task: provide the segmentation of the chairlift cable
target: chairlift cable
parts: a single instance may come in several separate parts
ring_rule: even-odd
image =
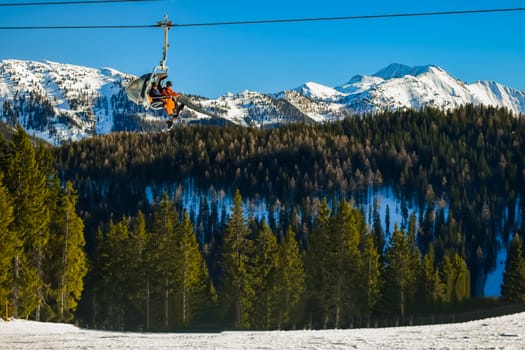
[[[96,25],[60,26],[1,26],[0,30],[26,30],[49,29],[123,29],[146,28],[162,27],[166,28],[179,27],[193,27],[216,26],[239,25],[269,24],[284,23],[310,22],[321,21],[336,21],[359,20],[391,18],[421,17],[426,16],[461,15],[472,14],[495,13],[512,12],[525,11],[525,7],[520,8],[485,9],[477,10],[448,11],[436,12],[404,13],[390,14],[368,15],[345,16],[339,17],[321,17],[307,18],[285,19],[253,20],[243,21],[213,22],[178,24],[170,22],[161,22],[151,25]],[[116,1],[155,1],[153,0],[113,0]]]
[[[5,26],[0,26],[0,30],[45,30],[52,29],[50,30],[57,29],[59,30],[64,29],[124,29],[147,28],[156,28],[160,26],[156,24],[154,25],[89,25],[67,26],[17,26],[13,27]]]
[[[35,2],[11,3],[0,4],[0,7],[5,7],[26,6],[37,6],[60,5],[72,5],[95,4],[115,3],[132,2],[154,2],[159,0],[81,0],[77,1],[57,1]]]
[[[216,22],[200,23],[178,24],[174,24],[175,27],[186,27],[209,26],[243,25],[256,24],[288,23],[301,22],[328,21],[358,20],[363,19],[373,19],[390,18],[411,17],[433,16],[450,15],[478,14],[485,13],[510,12],[525,11],[525,8],[504,8],[502,9],[490,9],[474,10],[452,11],[432,12],[410,13],[387,14],[371,15],[342,16],[340,17],[320,17],[308,18],[286,19],[255,20],[247,21]]]

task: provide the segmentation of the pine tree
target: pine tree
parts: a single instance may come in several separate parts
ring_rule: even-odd
[[[120,221],[115,224],[110,222],[106,235],[106,239],[101,243],[104,245],[102,259],[102,289],[106,297],[106,303],[105,307],[108,318],[114,327],[121,330],[124,326],[124,320],[127,304],[128,296],[128,261],[126,253],[129,236],[129,218],[123,217]]]
[[[422,298],[422,302],[427,305],[433,305],[439,303],[443,301],[445,297],[445,286],[441,280],[440,276],[439,271],[435,266],[435,256],[434,249],[431,244],[427,253],[423,259],[423,269],[421,275],[421,281],[420,285]]]
[[[59,283],[56,283],[60,273],[57,267],[58,261],[63,261],[63,252],[54,250],[59,243],[55,242],[63,237],[53,229],[53,219],[57,217],[56,214],[61,211],[59,194],[63,190],[60,186],[60,181],[54,166],[54,158],[48,146],[41,143],[35,148],[35,158],[38,167],[45,179],[46,195],[45,201],[49,215],[49,240],[46,245],[44,251],[44,257],[45,261],[42,272],[44,287],[42,291],[45,301],[41,310],[37,312],[43,320],[59,319],[64,320],[66,297],[62,294],[62,298],[58,297],[65,291],[59,289]],[[60,298],[62,302],[60,307],[56,306],[61,303],[56,303]],[[77,294],[76,298],[77,300],[81,297]],[[83,231],[83,222],[78,218],[81,222]],[[76,308],[76,300],[73,307]],[[68,318],[73,316],[69,313]],[[85,273],[80,276],[84,278]],[[82,290],[83,286],[82,284],[80,289]]]
[[[455,253],[452,262],[455,269],[454,301],[460,302],[470,297],[470,273],[468,269],[467,265],[464,259],[457,253]]]
[[[415,213],[412,213],[409,218],[408,229],[409,242],[414,245],[417,240],[416,237],[417,230],[416,217]]]
[[[299,250],[299,246],[295,237],[295,235],[290,226],[279,245],[279,256],[277,270],[277,274],[278,298],[277,302],[278,308],[278,328],[295,328],[296,324],[302,315],[300,311],[302,304],[306,287],[305,283],[306,279],[304,264]]]
[[[314,321],[319,320],[322,322],[322,326],[326,328],[329,318],[327,301],[332,291],[327,279],[326,274],[330,267],[329,256],[330,226],[330,211],[326,197],[321,201],[318,213],[314,220],[313,227],[308,238],[308,249],[306,253],[305,262],[307,293],[308,299],[306,303],[310,326],[314,326]]]
[[[89,292],[90,298],[89,302],[91,306],[90,320],[93,327],[97,327],[105,315],[100,315],[105,313],[104,302],[107,293],[105,289],[104,280],[106,266],[107,246],[105,243],[105,236],[101,227],[99,227],[96,236],[96,244],[93,255],[90,261],[90,266],[87,278],[87,285],[89,285]]]
[[[147,251],[147,235],[143,216],[139,213],[138,217],[133,222],[133,229],[130,230],[132,220],[126,216],[116,223],[111,219],[104,234],[100,228],[97,235],[96,248],[89,275],[91,289],[90,294],[93,314],[92,319],[93,324],[114,329],[120,329],[140,325],[144,320],[143,315],[146,314],[146,327],[149,327],[147,316],[149,310],[143,311],[144,302],[148,305],[149,299],[147,295],[149,281],[145,279],[146,271],[150,267]]]
[[[278,288],[276,276],[278,261],[278,247],[276,237],[264,221],[255,239],[254,252],[254,256],[249,265],[249,269],[250,273],[253,277],[253,287],[256,292],[253,307],[253,312],[250,323],[253,327],[261,329],[269,329],[276,326],[277,322],[277,309],[276,311]]]
[[[519,234],[516,233],[511,241],[509,246],[506,264],[501,289],[502,297],[508,300],[521,303],[525,303],[525,259],[523,255],[523,242]]]
[[[444,301],[448,303],[454,303],[459,302],[470,297],[470,273],[465,261],[456,253],[454,253],[451,260],[448,254],[444,256],[441,267],[441,278],[445,286],[445,296]]]
[[[333,290],[329,295],[328,299],[330,314],[333,323],[336,328],[341,328],[344,316],[351,317],[357,312],[358,306],[357,302],[358,298],[358,292],[354,286],[358,284],[358,272],[361,270],[359,252],[358,246],[364,225],[364,221],[360,224],[360,212],[352,209],[345,199],[340,204],[338,209],[334,217],[330,228],[329,253],[328,263],[329,267],[325,272],[328,286]]]
[[[132,233],[130,239],[130,254],[132,258],[129,263],[128,268],[131,280],[130,282],[131,290],[129,291],[131,300],[133,300],[139,313],[143,315],[142,323],[147,331],[151,328],[150,319],[151,283],[151,278],[153,273],[152,264],[152,256],[150,248],[150,234],[147,232],[145,218],[143,213],[140,210],[137,215],[133,220],[132,229]]]
[[[380,299],[381,293],[381,270],[380,255],[376,248],[375,237],[370,233],[363,236],[361,259],[361,269],[360,278],[362,282],[359,284],[363,286],[361,290],[361,294],[358,300],[363,301],[360,308],[367,317],[368,327],[370,324],[372,312]]]
[[[196,317],[200,306],[210,305],[210,302],[213,297],[213,290],[205,262],[199,250],[199,245],[191,222],[187,212],[184,212],[183,219],[176,230],[178,230],[176,248],[177,263],[176,272],[176,291],[180,304],[180,318],[182,326],[187,326]]]
[[[178,217],[174,202],[168,198],[167,193],[164,193],[163,199],[160,201],[158,210],[154,214],[152,231],[154,244],[152,248],[154,252],[152,259],[152,264],[155,268],[154,276],[151,280],[156,282],[155,289],[161,297],[163,301],[163,309],[164,329],[169,329],[171,324],[175,319],[175,315],[169,311],[176,307],[173,300],[175,298],[173,293],[176,289],[176,271],[179,257],[177,255],[177,245],[176,228],[178,221]]]
[[[252,242],[248,238],[248,232],[243,213],[242,202],[242,198],[238,189],[234,196],[232,213],[226,223],[226,229],[224,234],[222,255],[221,260],[222,264],[223,278],[221,292],[222,302],[227,313],[233,315],[234,328],[250,328],[249,316],[252,311],[255,292],[253,288],[251,277],[248,270],[248,262],[252,248]]]
[[[450,303],[454,301],[455,277],[456,272],[454,267],[448,255],[445,255],[442,260],[440,267],[440,273],[441,279],[444,285],[444,303]]]
[[[12,154],[8,161],[7,169],[4,182],[13,199],[14,219],[11,226],[11,230],[16,233],[23,243],[23,253],[15,256],[14,269],[14,283],[11,307],[14,316],[28,317],[32,313],[36,320],[40,320],[40,311],[45,299],[44,261],[46,248],[49,238],[49,223],[50,217],[49,208],[46,202],[48,198],[48,190],[45,176],[38,167],[35,155],[35,151],[28,136],[19,125],[10,145]]]
[[[0,253],[0,300],[2,303],[11,297],[13,274],[13,262],[20,249],[21,244],[14,232],[10,230],[10,226],[13,220],[13,209],[9,195],[3,184],[1,177],[0,178]]]
[[[382,226],[379,211],[379,200],[376,198],[374,198],[373,205],[373,229],[376,241],[376,245],[378,248],[379,252],[383,252],[385,247],[385,233]]]
[[[410,304],[414,302],[414,298],[416,290],[417,272],[420,268],[417,265],[419,255],[417,249],[409,243],[409,238],[405,232],[399,230],[396,224],[391,241],[386,250],[385,255],[385,275],[386,288],[385,295],[388,299],[391,308],[398,310],[399,316],[403,319]]]
[[[50,244],[50,253],[46,265],[52,269],[52,293],[48,304],[54,306],[55,319],[62,322],[71,320],[83,290],[83,279],[87,272],[87,260],[85,252],[84,225],[81,219],[76,212],[77,195],[71,182],[67,182],[64,189],[60,192],[58,203],[53,213],[51,227],[53,234]]]
[[[177,212],[173,201],[169,197],[167,192],[164,192],[163,197],[155,211],[154,216],[152,231],[155,234],[160,235],[164,235],[170,233],[174,233],[175,225],[177,224],[178,220]]]

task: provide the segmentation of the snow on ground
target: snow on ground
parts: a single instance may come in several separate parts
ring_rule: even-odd
[[[494,318],[455,324],[389,328],[309,331],[254,331],[211,333],[134,333],[85,330],[69,325],[17,320],[8,322],[0,321],[0,349],[127,349],[277,349],[281,350],[292,349],[392,349],[525,349],[525,313],[521,313]]]

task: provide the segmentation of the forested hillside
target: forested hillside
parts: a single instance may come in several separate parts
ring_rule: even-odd
[[[358,208],[374,200],[367,195],[370,186],[392,188],[399,199],[405,227],[408,220],[408,208],[419,208],[421,230],[418,242],[424,251],[433,237],[440,237],[439,231],[453,225],[460,232],[471,264],[480,255],[488,265],[495,248],[495,233],[502,233],[505,242],[521,220],[521,201],[524,164],[523,145],[525,132],[523,118],[514,116],[501,109],[465,107],[449,113],[432,110],[398,112],[360,118],[349,118],[341,122],[319,126],[297,124],[270,130],[235,127],[195,127],[179,129],[171,133],[116,133],[66,145],[57,150],[60,172],[64,179],[72,180],[80,194],[80,209],[89,212],[88,228],[94,233],[99,224],[107,222],[110,216],[135,215],[138,209],[148,212],[152,200],[159,200],[165,191],[181,200],[181,192],[193,192],[208,199],[199,203],[220,212],[222,202],[213,199],[231,195],[238,188],[245,198],[265,202],[280,221],[289,222],[297,213],[309,227],[311,206],[322,197],[338,201],[343,198],[352,199]],[[269,222],[275,228],[280,224]]]
[[[280,242],[290,229],[295,234],[301,254],[308,256],[312,243],[323,200],[327,200],[328,209],[334,214],[345,200],[361,213],[363,222],[359,240],[360,254],[364,254],[365,227],[369,227],[380,256],[381,265],[386,269],[389,244],[395,244],[395,237],[408,237],[408,243],[429,269],[444,268],[450,264],[469,272],[469,285],[464,295],[482,295],[487,273],[495,267],[497,249],[508,242],[513,232],[523,232],[523,180],[525,173],[524,120],[503,109],[467,106],[450,112],[434,110],[388,112],[380,115],[348,118],[341,122],[319,125],[292,124],[285,127],[263,130],[255,128],[198,126],[178,129],[170,133],[133,134],[118,133],[66,145],[57,150],[60,171],[64,178],[73,181],[80,194],[79,205],[86,220],[89,250],[94,253],[97,228],[106,226],[110,219],[119,220],[123,215],[134,217],[140,209],[150,220],[165,193],[171,199],[181,218],[187,210],[194,228],[212,280],[219,285],[225,277],[219,262],[234,190],[238,189],[244,198],[244,214],[251,225],[261,226],[262,219]],[[389,208],[381,221],[375,194],[385,188],[394,192],[397,201],[396,208]],[[395,232],[389,231],[391,211],[395,211],[401,219]],[[256,229],[250,236],[255,241]]]
[[[467,106],[450,112],[433,110],[389,112],[379,115],[349,118],[339,122],[322,125],[293,124],[273,129],[201,126],[181,127],[169,133],[114,133],[55,148],[56,173],[63,184],[70,181],[78,193],[77,212],[84,222],[90,266],[77,315],[81,321],[91,326],[118,329],[166,329],[199,327],[236,328],[350,327],[394,318],[404,322],[415,315],[455,309],[473,296],[481,295],[487,274],[495,266],[498,247],[506,245],[515,233],[523,234],[523,179],[525,175],[524,119],[503,109]],[[522,252],[514,244],[502,294],[510,300],[519,301],[525,294],[519,282],[524,274]],[[15,181],[8,171],[15,144],[5,144],[3,155],[6,185]],[[378,193],[391,192],[396,204],[381,208]],[[28,255],[33,253],[31,240],[24,246]],[[38,254],[33,259],[37,273],[39,266]],[[20,204],[13,204],[15,218]],[[71,194],[71,186],[63,186]]]

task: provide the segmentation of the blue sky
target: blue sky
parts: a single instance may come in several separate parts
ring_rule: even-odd
[[[264,92],[276,92],[297,87],[308,81],[334,86],[343,84],[356,74],[372,74],[394,62],[409,65],[437,64],[457,78],[470,83],[479,80],[492,80],[525,91],[525,10],[521,12],[341,21],[249,25],[239,26],[172,28],[169,32],[170,45],[167,63],[176,90],[213,98],[225,93],[252,90]],[[80,5],[0,7],[0,26],[149,25],[161,20],[166,13],[170,20],[177,24],[293,18],[328,17],[525,7],[525,1],[486,1],[443,0],[407,1],[291,0],[239,1],[160,0],[153,2]],[[138,75],[148,72],[161,60],[162,52],[163,30],[158,28],[137,29],[12,30],[0,30],[0,59],[49,60],[98,68],[107,67]],[[33,2],[38,0],[0,0],[0,3]]]

